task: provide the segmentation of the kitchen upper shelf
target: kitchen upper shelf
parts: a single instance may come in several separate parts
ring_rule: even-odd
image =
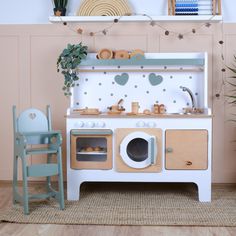
[[[89,59],[83,60],[80,65],[81,66],[117,66],[117,65],[121,66],[138,65],[142,66],[146,65],[153,66],[151,65],[170,66],[176,65],[187,66],[191,65],[198,66],[203,66],[204,64],[204,59],[200,58],[192,58],[184,59],[186,58],[172,59],[161,59],[157,58],[155,59],[139,59],[141,60],[135,59],[108,59],[110,60],[104,59]]]
[[[145,58],[139,59],[134,58],[128,59],[96,59],[96,53],[89,53],[86,59],[82,60],[79,66],[79,72],[100,72],[105,70],[107,72],[114,72],[118,71],[129,72],[151,72],[170,71],[174,72],[189,71],[195,71],[200,72],[204,71],[205,58],[203,57],[204,53],[184,53],[180,56],[175,53],[165,53],[166,58],[162,53],[157,54],[149,53],[145,53]],[[154,55],[159,55],[158,57]]]
[[[200,15],[188,16],[190,15],[184,16],[149,16],[139,15],[136,15],[132,16],[123,16],[118,20],[121,22],[150,22],[150,20],[161,22],[218,22],[222,21],[222,15]],[[118,16],[65,16],[61,17],[55,16],[49,16],[49,21],[53,23],[68,22],[76,23],[77,22],[113,22],[115,18],[116,19],[120,17]]]

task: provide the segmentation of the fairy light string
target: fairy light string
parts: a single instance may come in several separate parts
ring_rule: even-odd
[[[173,35],[177,37],[179,40],[184,39],[184,36],[190,34],[196,34],[198,30],[204,27],[204,26],[209,28],[212,25],[207,21],[211,21],[212,20],[214,16],[209,17],[209,19],[204,23],[199,25],[198,27],[192,28],[191,29],[184,32],[179,32],[171,30],[167,28],[160,24],[147,14],[142,14],[135,13],[131,14],[126,14],[122,16],[119,16],[113,20],[113,22],[108,26],[97,31],[86,31],[82,28],[77,26],[76,29],[69,24],[65,21],[64,21],[62,17],[59,17],[61,22],[66,26],[72,31],[78,34],[82,35],[88,35],[92,37],[98,35],[107,35],[112,28],[115,27],[116,24],[120,23],[122,18],[125,16],[131,16],[129,15],[136,16],[142,16],[147,18],[148,20],[149,25],[152,27],[157,27],[164,31],[164,33],[166,36]]]

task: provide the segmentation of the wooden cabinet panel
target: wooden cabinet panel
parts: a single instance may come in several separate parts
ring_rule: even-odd
[[[196,170],[207,169],[208,163],[207,159],[208,153],[208,134],[207,130],[166,130],[166,138],[165,140],[166,144],[165,165],[166,169],[181,170]]]

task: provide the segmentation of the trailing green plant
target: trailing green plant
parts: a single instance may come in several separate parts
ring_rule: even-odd
[[[62,73],[64,77],[64,85],[62,89],[64,91],[64,95],[67,96],[71,96],[71,88],[75,86],[75,82],[79,80],[78,71],[78,66],[81,62],[82,60],[86,58],[87,54],[88,47],[87,46],[83,46],[81,42],[80,43],[75,45],[73,44],[68,44],[66,48],[62,51],[57,60],[57,71]]]
[[[229,103],[235,105],[236,105],[236,89],[232,89],[234,90],[231,90],[231,94],[225,96],[229,98]],[[227,68],[235,75],[233,75],[228,78],[234,79],[232,80],[236,80],[236,68],[235,64],[233,67],[227,66]],[[236,88],[236,81],[235,82],[229,81],[227,79],[227,83],[231,86],[235,88]],[[234,54],[234,60],[236,64],[236,57]]]
[[[60,9],[66,8],[68,1],[69,0],[53,0],[54,6],[55,8]]]

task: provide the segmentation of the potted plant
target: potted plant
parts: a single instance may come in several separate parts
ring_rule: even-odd
[[[66,9],[68,1],[69,0],[52,0],[54,8],[53,11],[54,9],[54,15],[57,16],[65,16],[66,14]]]
[[[232,89],[234,90],[231,90],[231,94],[227,95],[226,95],[229,99],[229,103],[232,104],[234,104],[235,106],[236,102],[236,89]],[[236,70],[236,66],[230,67],[231,66],[227,66],[228,69],[234,74],[235,74],[235,75],[230,76],[229,78],[233,79],[234,81],[235,79],[236,79]],[[236,83],[235,81],[232,82],[232,80],[226,82],[231,86],[235,88],[236,87]],[[234,54],[234,60],[236,63],[236,57]]]
[[[71,88],[75,86],[75,81],[79,80],[78,73],[78,66],[81,62],[81,60],[86,58],[87,54],[87,50],[88,48],[87,46],[83,46],[81,42],[80,43],[75,45],[73,44],[68,44],[66,48],[62,51],[57,60],[57,71],[62,73],[64,76],[64,85],[62,89],[63,89],[65,97],[66,96],[70,96],[71,94]]]

